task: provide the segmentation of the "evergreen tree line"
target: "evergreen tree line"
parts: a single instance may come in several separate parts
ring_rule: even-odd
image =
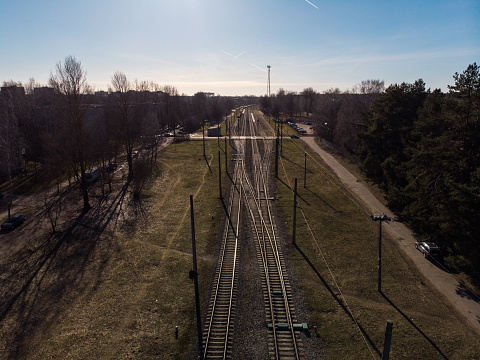
[[[391,207],[401,218],[408,222],[423,239],[435,242],[451,255],[444,259],[448,265],[469,272],[478,280],[480,276],[480,86],[479,68],[475,62],[463,72],[454,74],[454,85],[449,86],[449,93],[443,93],[439,90],[425,90],[425,83],[420,79],[411,84],[406,83],[391,85],[362,113],[362,121],[358,123],[358,145],[356,152],[367,175],[385,190]]]

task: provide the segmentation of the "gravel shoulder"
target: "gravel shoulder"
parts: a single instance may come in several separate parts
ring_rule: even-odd
[[[444,269],[441,265],[437,266],[423,257],[420,252],[415,249],[414,244],[416,240],[412,231],[405,225],[399,221],[395,220],[390,223],[383,223],[382,229],[395,239],[402,250],[412,261],[423,276],[429,280],[452,304],[461,315],[465,317],[480,335],[480,300],[467,288],[457,280],[455,276]],[[302,137],[302,139],[313,151],[317,153],[334,172],[343,184],[366,211],[372,214],[377,213],[385,213],[394,220],[396,216],[371,193],[369,189],[346,169],[332,156],[318,146],[313,137]]]

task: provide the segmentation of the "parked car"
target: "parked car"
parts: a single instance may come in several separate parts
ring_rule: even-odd
[[[416,249],[417,249],[427,258],[437,259],[437,260],[441,259],[443,254],[441,250],[435,243],[431,242],[416,242],[415,245]]]
[[[26,217],[22,214],[17,214],[10,217],[10,218],[1,225],[1,229],[4,230],[12,230],[23,223],[25,221]]]
[[[100,176],[100,172],[98,168],[97,167],[93,167],[93,168],[85,172],[85,179],[87,184],[89,184],[95,182]]]
[[[295,135],[291,135],[291,138],[294,139],[299,139],[300,137],[299,136],[294,134]]]

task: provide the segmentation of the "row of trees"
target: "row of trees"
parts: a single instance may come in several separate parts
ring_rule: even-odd
[[[345,154],[354,152],[358,145],[356,124],[360,122],[362,112],[370,108],[373,102],[385,89],[384,82],[376,79],[363,81],[351,89],[343,92],[336,88],[329,89],[320,94],[312,88],[306,88],[300,93],[288,91],[281,89],[275,94],[269,97],[265,96],[259,99],[259,103],[264,112],[276,118],[282,114],[287,117],[303,117],[312,122],[316,133],[323,139],[340,150],[344,150]]]
[[[156,159],[157,140],[168,128],[176,137],[179,126],[186,131],[198,130],[204,119],[216,124],[237,105],[234,98],[214,96],[201,92],[191,96],[179,95],[177,89],[170,85],[160,87],[157,83],[132,81],[121,71],[113,74],[108,94],[94,94],[86,79],[86,72],[79,61],[69,55],[63,62],[57,64],[49,79],[48,87],[40,87],[33,79],[24,87],[12,81],[3,84],[0,100],[1,151],[8,156],[0,160],[8,165],[10,180],[12,174],[21,170],[23,160],[41,165],[45,180],[73,177],[81,190],[83,198],[83,209],[87,212],[90,208],[88,188],[88,170],[93,166],[107,163],[123,153],[128,163],[128,181],[135,179],[134,152],[136,148],[147,147],[152,159]]]
[[[446,259],[449,264],[470,272],[480,279],[480,83],[478,66],[475,62],[462,73],[454,75],[454,85],[449,86],[449,93],[443,93],[439,90],[427,90],[424,82],[420,79],[412,83],[393,84],[385,89],[384,82],[379,80],[365,80],[350,90],[342,92],[338,89],[330,89],[321,94],[308,87],[298,94],[280,89],[277,94],[260,98],[259,103],[266,113],[276,118],[281,116],[301,118],[312,122],[316,133],[328,144],[362,165],[368,177],[380,185],[387,194],[391,208],[412,226],[421,237],[434,241],[453,254]]]
[[[454,75],[454,85],[449,87],[449,93],[445,94],[438,90],[426,90],[425,84],[421,79],[412,84],[403,83],[389,86],[363,115],[359,128],[357,153],[368,176],[378,183],[387,193],[391,207],[402,217],[409,222],[419,234],[453,251],[454,255],[448,259],[451,264],[472,271],[478,280],[480,276],[480,83],[479,68],[474,62],[463,73]]]

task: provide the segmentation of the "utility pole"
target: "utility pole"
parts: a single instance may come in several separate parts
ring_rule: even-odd
[[[194,220],[193,199],[193,195],[190,195],[191,220],[192,240],[193,270],[190,271],[190,279],[194,280],[195,294],[196,311],[197,323],[197,334],[198,338],[199,350],[200,359],[203,359],[203,348],[201,318],[199,294],[198,278],[196,256],[196,250],[195,235]]]
[[[371,216],[371,217],[373,221],[379,222],[379,247],[378,262],[378,292],[382,293],[381,286],[381,255],[382,235],[382,223],[383,221],[387,221],[387,222],[391,220],[391,218],[384,214],[375,214]]]
[[[205,152],[205,136],[204,132],[205,124],[205,118],[203,121],[202,128],[203,144],[203,154],[204,158],[206,157]]]
[[[296,217],[297,199],[297,178],[295,178],[294,198],[294,203],[293,222],[293,231],[292,244],[295,245],[296,245]]]
[[[280,145],[280,156],[283,156],[283,120],[280,125],[280,130],[281,128],[280,133],[281,138]]]
[[[225,141],[225,166],[226,172],[228,175],[228,155],[227,142],[227,138],[226,136],[224,137]]]
[[[279,139],[277,135],[276,139],[275,154],[275,177],[278,178],[278,157]]]
[[[222,198],[222,193],[221,176],[222,176],[221,171],[221,160],[220,149],[218,152],[218,156],[219,172],[219,193],[221,200]]]
[[[306,183],[307,167],[307,154],[305,151],[304,158],[305,156],[304,165],[304,188],[306,188]]]

